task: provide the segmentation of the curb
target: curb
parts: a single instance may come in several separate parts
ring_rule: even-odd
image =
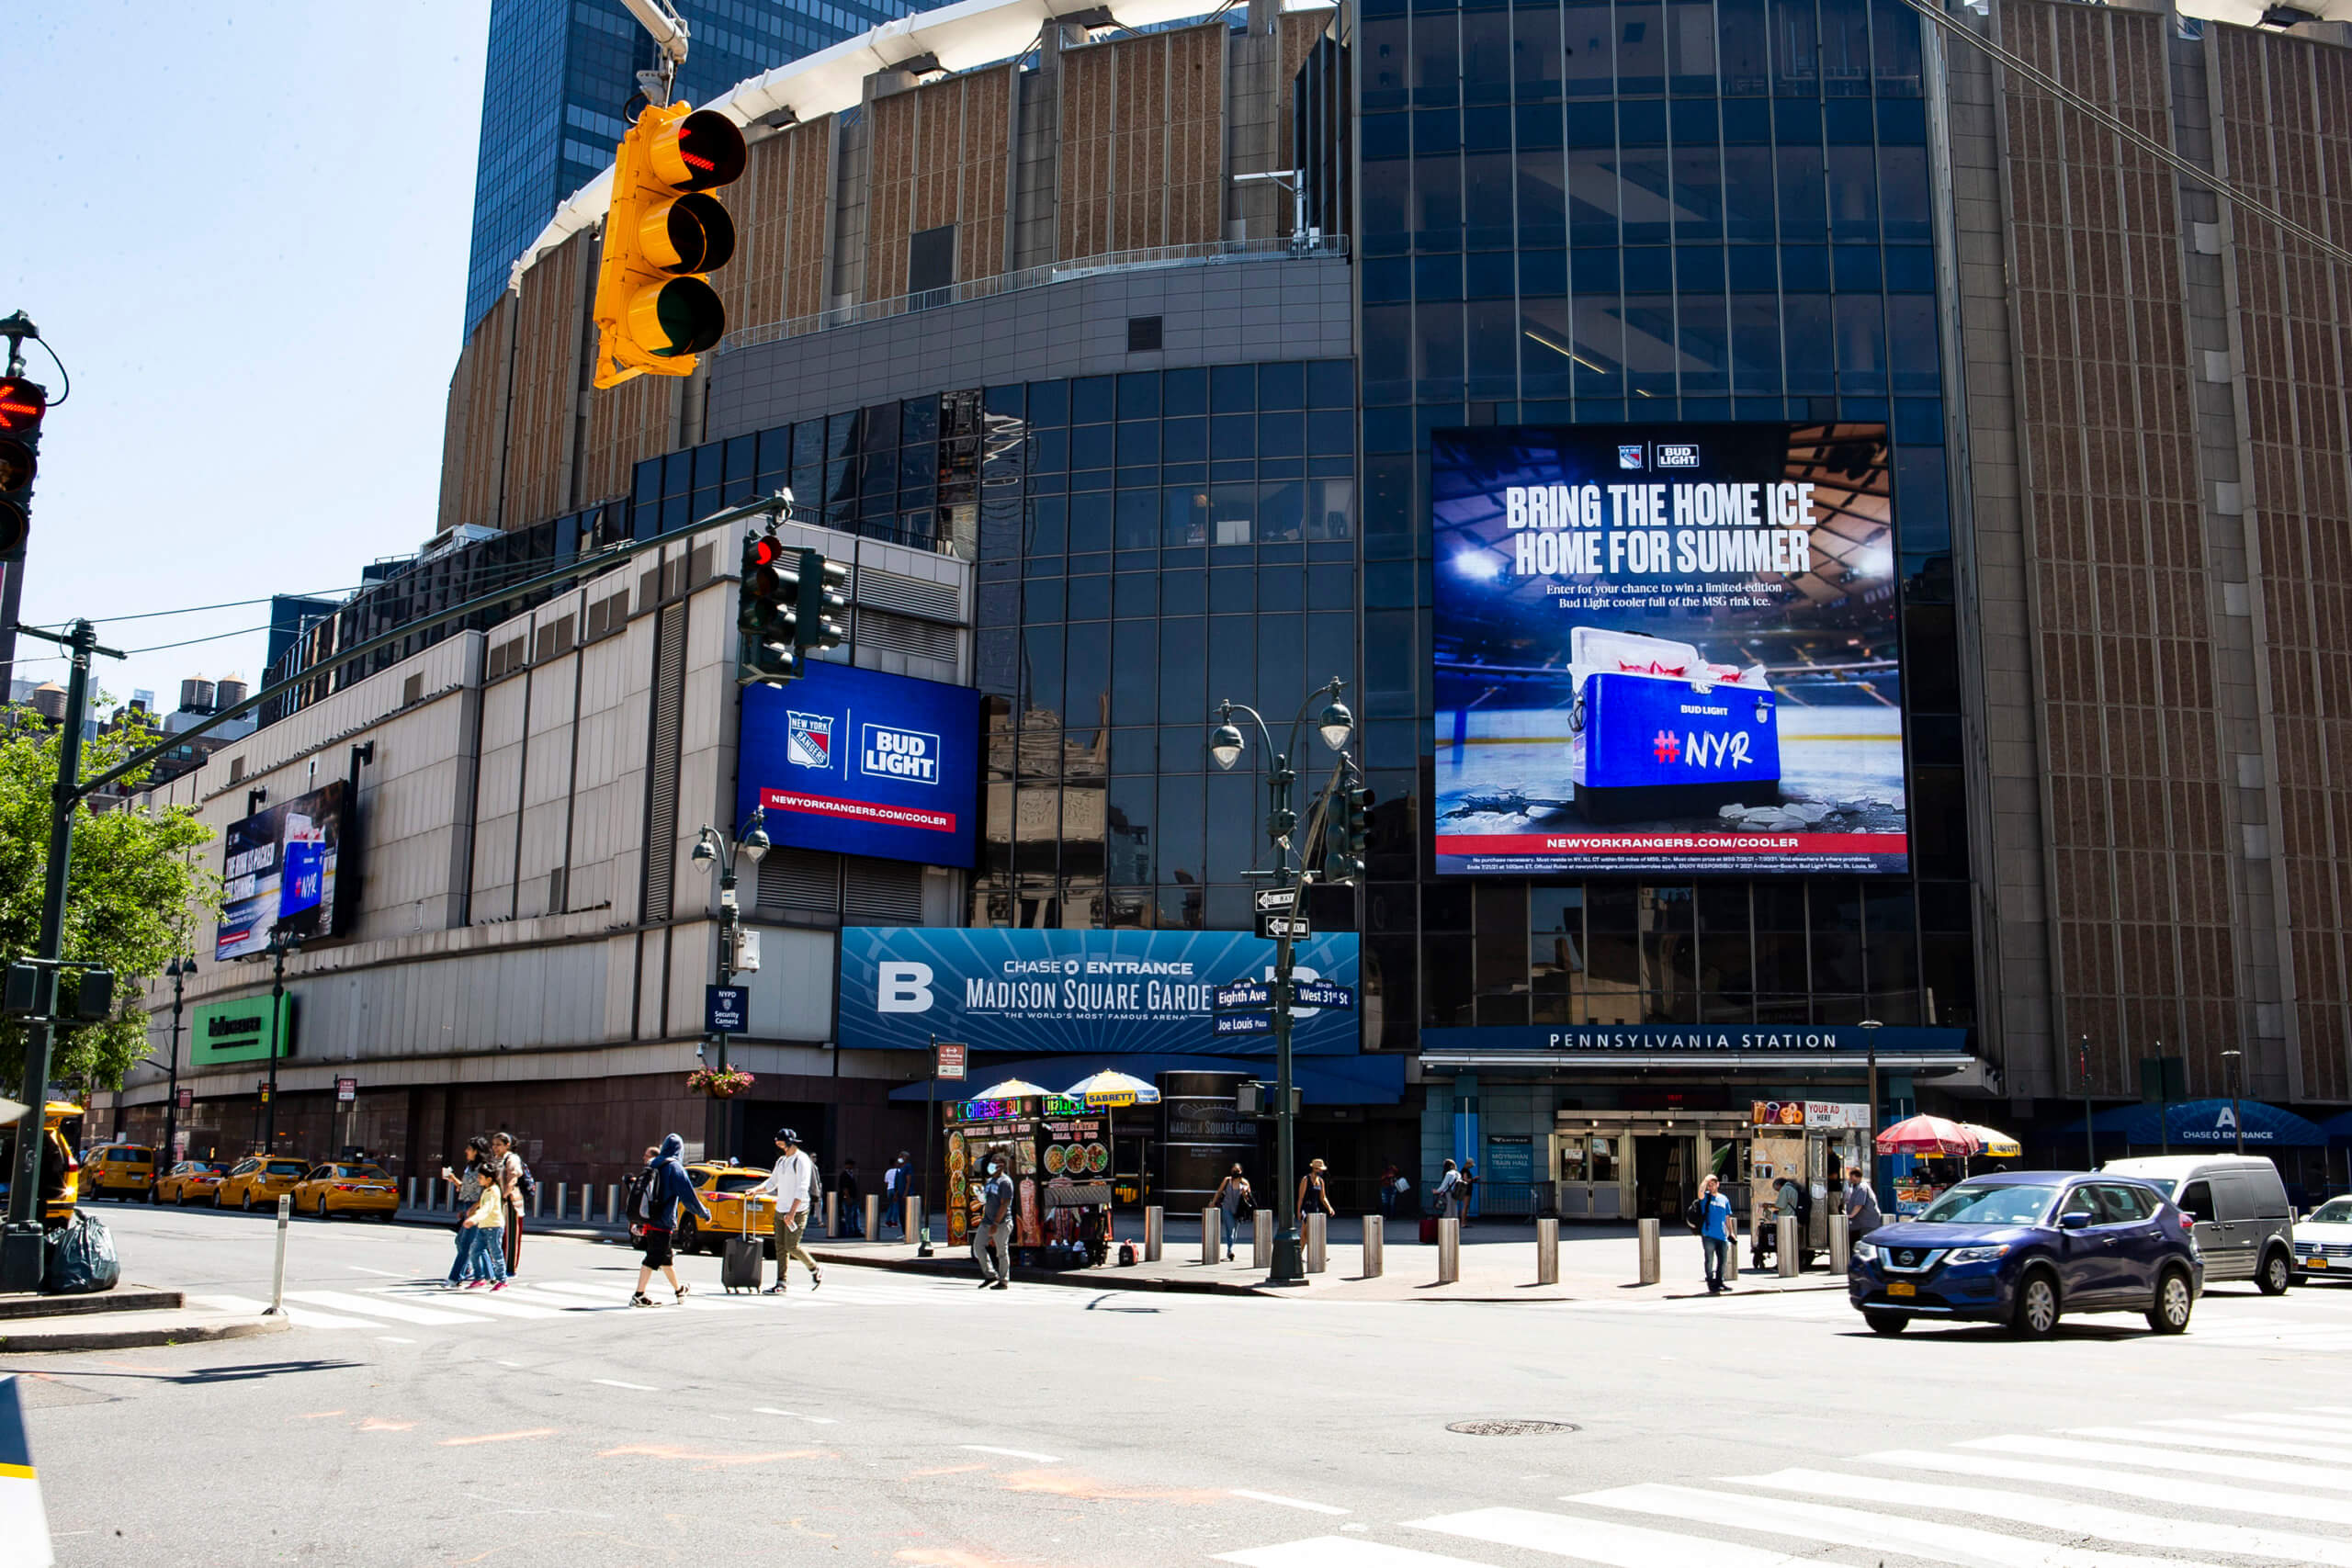
[[[174,1325],[153,1325],[128,1329],[80,1328],[0,1336],[0,1355],[23,1353],[135,1348],[233,1339],[288,1331],[292,1325],[284,1317],[249,1317],[212,1323],[197,1322]]]
[[[1129,1277],[1114,1269],[1026,1273],[1021,1276],[1022,1283],[1055,1285],[1072,1289],[1096,1289],[1255,1297],[1280,1295],[1290,1300],[1296,1292],[1264,1291],[1257,1287],[1221,1280]],[[852,1252],[809,1249],[822,1262],[972,1280],[978,1278],[966,1264],[947,1258],[885,1258]]]

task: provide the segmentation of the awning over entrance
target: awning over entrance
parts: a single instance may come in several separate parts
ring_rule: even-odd
[[[2328,1130],[2299,1115],[2264,1102],[2219,1099],[2177,1102],[2167,1107],[2147,1104],[2122,1106],[2094,1114],[2090,1130],[2098,1134],[2120,1135],[2128,1145],[2154,1147],[2167,1143],[2188,1148],[2233,1149],[2241,1139],[2248,1148],[2323,1147],[2328,1143]],[[2059,1132],[2059,1137],[2084,1133],[2084,1122],[2079,1117]]]
[[[1062,1054],[1023,1059],[976,1053],[970,1078],[962,1083],[940,1083],[936,1098],[943,1101],[967,1097],[973,1089],[1009,1077],[1026,1078],[1058,1093],[1094,1072],[1111,1069],[1154,1080],[1162,1072],[1182,1071],[1240,1074],[1268,1081],[1274,1077],[1273,1062],[1264,1058],[1242,1059],[1185,1055]],[[1366,1055],[1354,1056],[1301,1055],[1295,1058],[1295,1079],[1308,1105],[1394,1105],[1402,1099],[1405,1057],[1394,1055]],[[921,1080],[892,1089],[889,1098],[896,1102],[922,1102],[930,1092],[927,1082]]]
[[[2320,1130],[2331,1143],[2352,1141],[2352,1111],[2346,1111],[2319,1123]]]
[[[1874,1048],[1880,1069],[1928,1076],[1965,1070],[1976,1062],[1968,1048],[1970,1030],[1946,1027],[1889,1026],[1868,1031],[1854,1025],[1697,1024],[1476,1027],[1433,1027],[1422,1031],[1422,1064],[1440,1072],[1456,1068],[1670,1067],[1766,1071],[1863,1068]]]

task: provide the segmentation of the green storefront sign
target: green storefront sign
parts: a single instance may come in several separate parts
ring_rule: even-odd
[[[192,1063],[198,1066],[268,1059],[274,1050],[280,1058],[291,1055],[293,1043],[293,997],[289,994],[280,999],[277,1029],[271,1030],[272,1001],[268,996],[202,1005],[194,1010]]]

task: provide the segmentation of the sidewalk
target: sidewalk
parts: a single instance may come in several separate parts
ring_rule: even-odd
[[[1237,1235],[1236,1261],[1202,1262],[1199,1220],[1170,1215],[1160,1262],[1051,1272],[1021,1272],[1023,1280],[1096,1289],[1160,1290],[1356,1301],[1538,1302],[1664,1300],[1705,1295],[1700,1240],[1679,1226],[1660,1236],[1661,1283],[1638,1285],[1638,1234],[1629,1225],[1562,1226],[1558,1285],[1536,1286],[1534,1226],[1526,1221],[1480,1221],[1463,1234],[1458,1282],[1437,1284],[1438,1248],[1415,1240],[1418,1225],[1387,1227],[1382,1276],[1362,1278],[1361,1220],[1345,1216],[1330,1221],[1327,1271],[1310,1276],[1306,1287],[1264,1287],[1265,1269],[1251,1265],[1247,1230]],[[914,1245],[891,1238],[874,1244],[853,1238],[811,1242],[810,1251],[822,1261],[975,1278],[978,1270],[967,1249],[947,1245],[944,1224],[934,1224],[934,1258],[921,1259]],[[1733,1288],[1749,1293],[1844,1291],[1846,1280],[1817,1263],[1812,1270],[1791,1279],[1743,1271]],[[1115,1237],[1142,1248],[1141,1217],[1123,1212],[1115,1224]]]
[[[0,1354],[130,1348],[225,1339],[283,1332],[289,1326],[288,1318],[227,1312],[188,1303],[180,1292],[124,1284],[107,1293],[67,1297],[0,1297]]]

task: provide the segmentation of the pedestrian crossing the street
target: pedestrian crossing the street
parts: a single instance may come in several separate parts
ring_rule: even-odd
[[[1577,1491],[1529,1506],[1486,1506],[1224,1552],[1213,1560],[1250,1568],[1492,1568],[1536,1556],[1621,1568],[1818,1568],[1827,1549],[1886,1566],[1915,1562],[1985,1568],[2182,1568],[2186,1565],[2289,1563],[2352,1568],[2352,1405],[2244,1412],[1966,1439],[1939,1450],[1887,1450],[1843,1461],[1838,1469],[1794,1468]]]
[[[447,1291],[432,1282],[412,1282],[336,1289],[288,1288],[285,1292],[286,1315],[294,1327],[329,1330],[390,1332],[405,1327],[459,1329],[577,1320],[581,1315],[629,1311],[629,1283],[601,1280],[533,1278],[514,1280],[505,1291]],[[885,1275],[866,1279],[839,1268],[828,1270],[823,1288],[813,1290],[798,1280],[783,1298],[727,1293],[696,1286],[680,1302],[657,1280],[652,1294],[662,1309],[700,1316],[840,1311],[846,1308],[919,1308],[967,1304],[973,1292],[970,1284],[951,1280],[913,1279]],[[1024,1295],[1027,1304],[1086,1305],[1091,1295],[1057,1287],[1013,1285],[1010,1294]],[[259,1314],[267,1303],[234,1293],[191,1293],[192,1304],[243,1314]]]

